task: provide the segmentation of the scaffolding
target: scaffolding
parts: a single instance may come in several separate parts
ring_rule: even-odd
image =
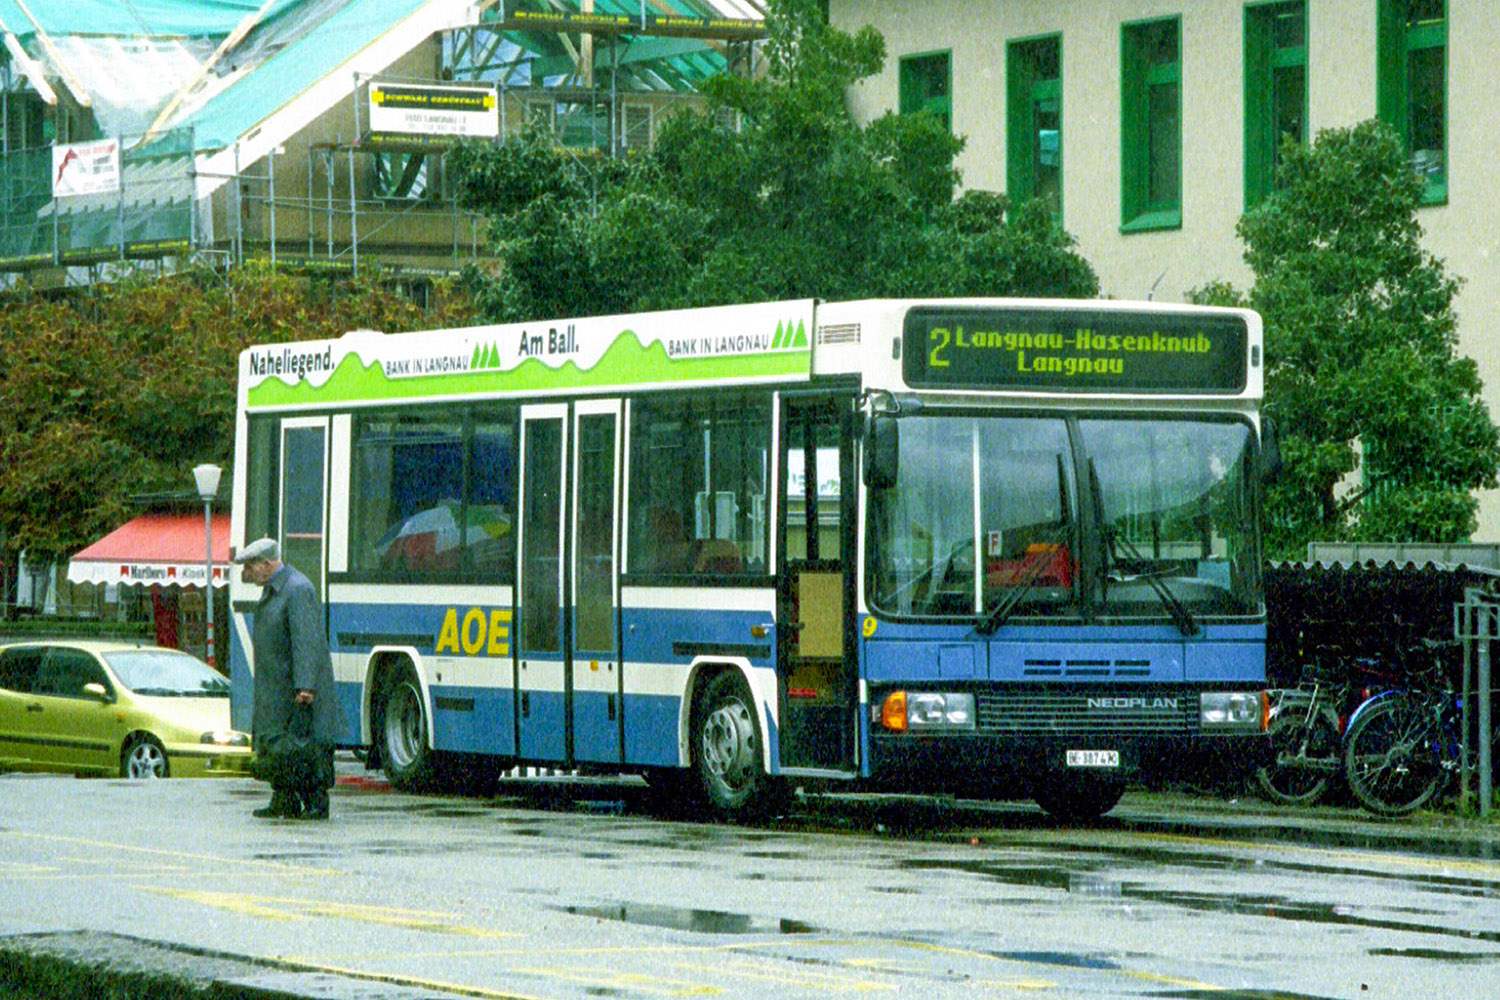
[[[530,122],[551,130],[560,148],[579,155],[618,157],[652,146],[662,117],[702,100],[694,85],[715,72],[753,74],[764,22],[657,14],[643,8],[638,15],[508,10],[496,4],[483,9],[478,22],[438,33],[442,68],[431,78],[388,74],[353,76],[342,122],[353,122],[352,136],[339,134],[345,126],[325,126],[321,136],[307,131],[249,163],[241,163],[236,142],[231,169],[214,176],[195,166],[192,130],[161,134],[145,145],[135,136],[120,137],[122,186],[119,193],[59,199],[51,195],[52,145],[0,152],[0,275],[32,271],[38,283],[84,283],[99,279],[105,268],[149,260],[166,267],[187,261],[225,266],[261,257],[279,265],[356,273],[375,262],[383,271],[425,277],[452,273],[479,259],[487,218],[457,206],[447,156],[458,136],[386,136],[373,131],[366,109],[371,85],[486,85],[496,92],[500,143]],[[705,55],[704,40],[716,42],[716,50]]]

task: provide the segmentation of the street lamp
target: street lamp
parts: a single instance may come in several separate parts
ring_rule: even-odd
[[[212,588],[213,556],[211,518],[211,505],[217,494],[222,472],[219,466],[205,463],[194,467],[193,472],[198,494],[204,504],[206,548],[205,604],[206,608],[206,660],[209,666],[215,667],[214,619],[213,612],[214,598]]]

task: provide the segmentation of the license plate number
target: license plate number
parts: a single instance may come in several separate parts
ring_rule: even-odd
[[[1067,750],[1066,755],[1067,767],[1100,768],[1119,768],[1119,752],[1115,750]]]

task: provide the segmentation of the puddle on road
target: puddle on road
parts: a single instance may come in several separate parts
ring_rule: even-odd
[[[1424,949],[1410,948],[1404,949],[1386,948],[1368,949],[1370,956],[1384,957],[1415,958],[1450,963],[1480,964],[1487,963],[1500,963],[1500,952],[1469,953],[1435,949]]]
[[[1196,892],[1149,888],[1100,874],[1109,866],[1084,862],[1076,867],[1024,865],[993,860],[907,859],[897,863],[898,869],[918,871],[949,870],[987,878],[1009,885],[1059,890],[1085,898],[1146,901],[1198,912],[1249,915],[1328,925],[1336,925],[1445,936],[1479,942],[1500,942],[1500,930],[1457,929],[1446,924],[1365,916],[1342,904],[1300,901],[1278,896]],[[1206,859],[1173,856],[1159,860],[1165,863],[1205,866]],[[1410,915],[1442,917],[1438,912],[1408,908],[1396,911]]]
[[[631,903],[623,903],[589,907],[571,906],[557,908],[568,914],[654,927],[708,934],[808,934],[816,931],[812,925],[785,918],[774,920],[721,911],[670,907]]]

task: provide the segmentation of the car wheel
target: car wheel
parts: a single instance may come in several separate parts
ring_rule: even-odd
[[[169,766],[162,744],[152,736],[143,734],[132,737],[126,744],[122,752],[121,763],[121,777],[134,779],[148,779],[165,778],[169,776]]]

